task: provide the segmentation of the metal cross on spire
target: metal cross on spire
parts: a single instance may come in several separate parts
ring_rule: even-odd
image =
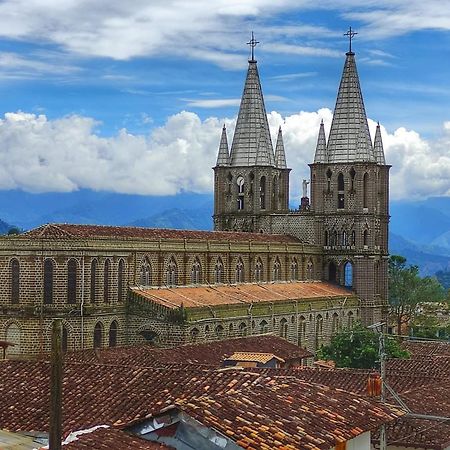
[[[255,61],[254,58],[254,48],[257,47],[255,46],[261,42],[255,40],[253,30],[251,34],[251,40],[246,44],[251,46],[251,61]]]
[[[348,31],[343,35],[349,37],[349,52],[352,53],[352,40],[354,37],[354,36],[358,34],[358,33],[352,30],[351,26],[350,26]]]

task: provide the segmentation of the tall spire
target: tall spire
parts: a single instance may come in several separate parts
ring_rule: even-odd
[[[374,153],[377,164],[384,165],[386,165],[384,152],[380,126],[379,122],[378,122],[375,135],[374,142]]]
[[[217,166],[228,166],[229,164],[229,151],[227,138],[226,127],[224,123],[221,136],[221,138],[216,165]]]
[[[326,139],[324,125],[323,120],[322,118],[320,126],[315,154],[314,163],[326,163],[328,159],[327,156]]]
[[[249,62],[248,70],[241,102],[231,149],[230,162],[232,166],[255,166],[258,154],[258,159],[266,161],[266,165],[275,166],[275,161],[263,96],[257,66],[256,60],[252,59]],[[251,44],[257,45],[252,36]]]
[[[342,78],[340,84],[335,108],[327,147],[328,157],[328,162],[334,163],[341,162],[345,163],[362,161],[367,162],[375,161],[369,129],[355,61],[355,55],[352,51],[346,52],[346,58]],[[353,31],[350,36],[355,36]]]
[[[285,152],[281,126],[279,128],[276,144],[275,157],[275,163],[277,168],[282,169],[286,169],[287,167]]]

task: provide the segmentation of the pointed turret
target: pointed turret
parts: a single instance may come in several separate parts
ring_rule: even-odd
[[[279,128],[276,144],[275,157],[275,163],[277,168],[282,169],[286,169],[287,167],[285,152],[281,126]]]
[[[265,161],[265,165],[275,166],[275,162],[267,117],[256,61],[251,59],[249,65],[234,135],[231,150],[230,162],[231,166],[254,166],[257,162],[257,156],[259,161]]]
[[[228,166],[229,164],[229,150],[228,146],[226,128],[225,123],[223,126],[220,144],[218,154],[216,165],[217,166]]]
[[[332,163],[363,162],[374,162],[375,158],[373,152],[371,139],[362,95],[357,71],[354,53],[350,51],[346,53],[346,59],[337,97],[327,148],[328,158],[328,162]]]
[[[324,125],[323,120],[321,120],[315,154],[314,163],[326,163],[328,158],[327,157],[326,139]]]
[[[380,126],[379,122],[378,122],[375,135],[374,142],[374,153],[377,164],[382,165],[386,165],[384,152]]]

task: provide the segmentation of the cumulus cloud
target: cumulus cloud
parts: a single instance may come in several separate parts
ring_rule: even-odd
[[[71,191],[83,188],[116,192],[155,195],[175,194],[182,191],[201,192],[210,192],[213,187],[212,167],[215,163],[222,125],[226,124],[230,144],[236,119],[220,119],[212,117],[202,121],[196,114],[184,111],[170,117],[163,126],[154,128],[149,135],[134,135],[123,129],[113,137],[101,137],[96,133],[99,123],[90,117],[70,116],[51,121],[44,115],[27,114],[23,112],[7,113],[0,123],[0,189],[18,188],[32,192]],[[424,198],[435,195],[450,195],[450,121],[444,124],[441,137],[434,141],[427,141],[413,130],[400,128],[390,133],[382,126],[382,132],[387,162],[393,166],[391,172],[391,194],[393,198]],[[274,143],[278,128],[282,126],[288,163],[291,168],[291,193],[294,203],[300,192],[301,180],[309,177],[308,163],[312,162],[320,123],[323,118],[327,135],[331,124],[332,111],[326,108],[313,112],[302,112],[284,117],[275,110],[268,114]],[[376,123],[369,119],[369,124],[373,137]]]

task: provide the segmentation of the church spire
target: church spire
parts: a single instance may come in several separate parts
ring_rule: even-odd
[[[287,168],[285,152],[281,126],[279,128],[276,144],[275,157],[275,163],[277,168],[281,169],[285,169]]]
[[[223,126],[221,138],[216,165],[217,167],[220,166],[228,166],[229,164],[229,150],[228,146],[226,128],[225,123]]]
[[[257,63],[252,52],[252,59],[249,60],[249,65],[234,135],[231,148],[230,162],[231,166],[253,166],[257,164],[257,156],[260,161],[266,161],[265,165],[275,166],[275,161],[265,106],[257,67]],[[250,43],[253,49],[256,42],[253,37]]]
[[[335,108],[327,147],[328,157],[328,162],[333,163],[339,163],[356,162],[360,161],[369,162],[375,161],[369,129],[355,61],[355,55],[352,51],[346,52],[346,58],[342,78],[340,84]],[[351,32],[349,37],[353,37],[355,33]]]
[[[374,142],[374,154],[377,164],[384,165],[386,164],[385,159],[383,145],[381,134],[381,130],[379,122],[378,122],[375,135]]]
[[[327,161],[327,156],[326,139],[323,120],[322,118],[320,126],[315,154],[314,163],[326,163]]]

